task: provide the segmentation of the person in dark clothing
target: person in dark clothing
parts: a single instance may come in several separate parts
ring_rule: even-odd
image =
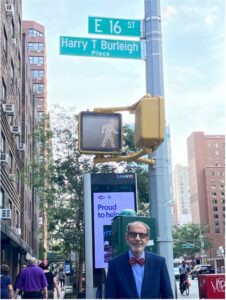
[[[14,294],[12,282],[11,276],[9,274],[9,266],[5,264],[4,263],[1,267],[1,274],[0,278],[1,286],[1,299],[7,299],[11,298],[12,299],[14,298]]]
[[[60,283],[61,288],[63,289],[65,282],[65,273],[64,275],[63,269],[60,269],[58,276]]]
[[[49,264],[47,260],[42,261],[39,265],[43,270],[45,274],[47,282],[48,282],[48,299],[54,299],[54,288],[56,288],[57,293],[57,297],[60,298],[60,290],[58,285],[56,281],[56,278],[52,272],[52,271],[49,270]]]

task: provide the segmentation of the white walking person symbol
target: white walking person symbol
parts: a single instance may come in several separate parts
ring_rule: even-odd
[[[114,127],[114,121],[112,118],[107,124],[103,125],[101,129],[101,133],[103,136],[103,141],[101,146],[104,148],[109,141],[111,147],[115,147],[114,139],[114,135],[118,134],[118,132]]]

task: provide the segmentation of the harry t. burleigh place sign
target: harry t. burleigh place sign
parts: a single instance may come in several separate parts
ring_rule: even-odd
[[[143,47],[141,41],[127,40],[105,39],[94,38],[78,37],[60,36],[60,54],[63,55],[88,56],[95,57],[116,58],[137,59],[142,59],[142,51]],[[139,36],[141,31],[140,29],[141,25],[141,21],[132,20],[100,18],[101,17],[89,17],[89,32],[97,34],[105,34],[118,35]]]
[[[141,42],[137,41],[121,40],[117,40],[90,38],[83,38],[71,37],[61,36],[60,39],[60,54],[65,55],[88,56],[99,57],[118,58],[122,58],[141,59]]]

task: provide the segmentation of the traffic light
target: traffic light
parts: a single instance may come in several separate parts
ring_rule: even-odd
[[[145,95],[139,102],[135,110],[135,145],[139,148],[144,148],[155,149],[163,142],[164,138],[164,102],[163,97],[152,97],[149,95]]]
[[[79,151],[82,153],[91,153],[95,154],[102,153],[121,153],[122,149],[122,119],[121,114],[115,113],[107,113],[85,112],[81,112],[79,115]]]

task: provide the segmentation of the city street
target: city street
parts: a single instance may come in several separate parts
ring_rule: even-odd
[[[191,284],[190,288],[189,289],[189,294],[188,296],[184,293],[182,296],[179,290],[179,283],[178,279],[176,282],[177,288],[177,295],[178,299],[199,299],[198,282],[198,280],[197,279],[191,280],[191,278],[189,278],[189,280]]]

